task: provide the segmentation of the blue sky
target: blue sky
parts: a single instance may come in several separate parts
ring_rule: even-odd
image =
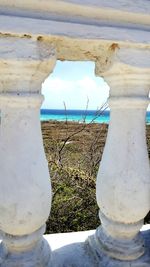
[[[86,110],[87,101],[89,100],[88,105],[88,110],[96,110],[100,108],[107,100],[109,93],[109,88],[102,78],[95,76],[94,71],[94,63],[90,62],[71,62],[67,61],[63,62],[57,61],[54,71],[44,82],[42,88],[42,92],[45,96],[45,100],[41,108],[54,109],[64,109],[64,101],[67,109],[81,109]],[[149,108],[150,111],[150,105]]]
[[[109,93],[109,89],[108,85],[104,82],[102,78],[95,76],[94,71],[94,63],[90,62],[71,62],[67,61],[63,62],[57,61],[54,71],[51,75],[47,78],[42,87],[42,92],[45,96],[45,100],[41,108],[56,109],[64,109],[64,101],[67,109],[85,109],[89,99],[88,107],[89,111],[91,109],[95,110],[101,107],[103,103],[105,103],[107,99]]]

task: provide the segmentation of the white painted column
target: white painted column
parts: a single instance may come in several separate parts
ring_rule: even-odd
[[[142,257],[146,251],[143,237],[139,232],[143,224],[143,219],[150,210],[150,174],[149,161],[147,151],[145,133],[145,120],[146,110],[149,103],[148,95],[150,86],[150,72],[148,59],[149,53],[142,51],[124,51],[118,51],[118,52],[108,69],[103,75],[105,79],[110,87],[109,105],[110,109],[110,123],[105,147],[97,178],[96,192],[97,200],[100,210],[100,217],[102,226],[97,229],[95,239],[92,238],[88,240],[93,248],[100,256],[103,267],[107,262],[107,266],[149,266],[145,256]],[[123,261],[130,262],[131,265],[122,265]]]
[[[40,93],[41,85],[44,80],[52,71],[55,64],[55,58],[53,52],[50,47],[46,49],[45,45],[40,42],[29,39],[6,38],[0,40],[0,67],[0,108],[1,112],[0,131],[0,226],[3,241],[1,245],[0,261],[2,267],[9,266],[13,267],[20,266],[48,266],[51,255],[49,246],[42,236],[45,230],[45,223],[49,215],[51,203],[51,188],[49,176],[48,166],[44,152],[40,124],[40,108],[44,97]]]

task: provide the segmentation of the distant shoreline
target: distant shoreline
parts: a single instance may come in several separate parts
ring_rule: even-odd
[[[102,123],[109,124],[110,118],[110,111],[108,110],[103,111],[103,110],[96,111],[94,110],[72,110],[46,109],[42,109],[40,115],[40,120],[43,121],[71,121],[78,122],[83,123],[81,122],[90,123],[90,122],[97,123]],[[148,111],[146,117],[146,124],[150,124],[150,111]]]

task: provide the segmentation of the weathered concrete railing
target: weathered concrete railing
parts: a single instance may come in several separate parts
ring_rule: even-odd
[[[144,241],[139,232],[143,224],[143,219],[149,211],[150,203],[150,176],[149,161],[147,151],[145,136],[145,121],[146,111],[149,101],[150,68],[146,68],[150,57],[150,52],[145,50],[141,51],[137,49],[132,50],[128,49],[120,50],[119,48],[114,56],[112,65],[106,71],[103,75],[110,86],[110,91],[109,104],[111,111],[111,115],[109,129],[106,143],[97,179],[97,199],[100,210],[100,218],[103,225],[96,231],[96,241],[91,243],[93,247],[98,246],[107,254],[111,257],[120,260],[135,260],[145,253]],[[100,66],[97,65],[96,73],[100,74]]]
[[[149,31],[150,19],[149,15],[150,5],[145,1],[136,0],[136,5],[127,1],[106,2],[101,0],[93,2],[86,0],[82,6],[78,0],[41,2],[40,0],[20,3],[16,1],[10,2],[0,0],[0,108],[1,112],[0,133],[0,227],[2,235],[2,241],[0,249],[0,266],[22,267],[49,266],[82,266],[120,267],[125,266],[146,267],[150,265],[150,244],[146,232],[139,234],[144,217],[150,208],[150,172],[145,139],[145,113],[149,100],[148,96],[150,85],[150,38]],[[62,60],[90,60],[96,62],[96,75],[103,76],[110,86],[110,95],[109,102],[111,110],[111,118],[107,140],[97,180],[97,197],[102,225],[97,231],[84,242],[68,246],[52,253],[49,244],[42,237],[44,230],[44,225],[50,211],[51,195],[48,170],[42,143],[39,116],[39,110],[42,102],[41,85],[44,80],[53,70],[57,59]]]
[[[0,203],[0,224],[3,240],[2,246],[5,247],[3,257],[7,259],[4,262],[4,266],[21,266],[30,262],[30,266],[39,266],[37,265],[47,266],[50,256],[49,246],[45,243],[42,237],[45,230],[45,222],[49,216],[51,199],[51,189],[49,181],[49,173],[47,163],[44,152],[40,128],[39,113],[43,98],[40,94],[41,85],[44,80],[52,70],[55,64],[55,57],[52,51],[45,56],[38,45],[30,40],[21,40],[13,38],[0,38],[0,64],[1,68],[0,72],[1,76],[0,83],[1,83],[0,92],[1,126],[0,149],[1,186]]]

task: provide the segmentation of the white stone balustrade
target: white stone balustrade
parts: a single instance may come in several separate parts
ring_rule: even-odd
[[[149,103],[150,73],[150,55],[148,51],[133,50],[127,49],[121,51],[118,49],[111,64],[103,75],[110,86],[110,91],[109,104],[111,111],[110,121],[107,139],[97,179],[97,201],[100,208],[100,218],[103,226],[96,230],[96,241],[91,238],[91,244],[95,249],[99,250],[99,255],[103,252],[114,259],[130,261],[139,259],[142,267],[142,261],[140,257],[145,253],[145,248],[144,241],[139,232],[143,224],[143,219],[150,210],[150,173],[149,162],[145,137],[145,122],[146,110]],[[96,73],[100,73],[100,65],[97,65]],[[148,267],[149,263],[144,259],[143,265]],[[120,264],[116,261],[116,266],[123,266]]]
[[[46,267],[51,256],[49,247],[42,237],[45,230],[45,223],[49,215],[51,200],[51,190],[47,163],[44,152],[39,117],[40,108],[43,101],[43,97],[40,93],[41,85],[46,76],[52,71],[55,63],[55,56],[51,49],[44,59],[44,49],[42,52],[38,43],[28,40],[19,40],[15,38],[0,39],[0,67],[0,108],[1,112],[0,135],[0,167],[1,171],[0,192],[0,226],[3,240],[2,244],[3,250],[1,254],[1,266],[35,266],[41,264]],[[26,255],[24,258],[22,254]]]
[[[148,231],[139,232],[143,224],[143,219],[150,209],[150,173],[145,136],[145,119],[146,109],[149,102],[148,96],[150,88],[150,36],[149,32],[150,22],[150,5],[147,0],[140,1],[121,0],[111,1],[97,0],[93,1],[87,0],[83,1],[75,0],[46,1],[34,0],[20,2],[16,0],[12,1],[0,0],[0,110],[1,114],[0,129],[0,227],[2,242],[0,246],[0,267],[7,267],[106,267],[150,267],[150,235]],[[51,191],[48,168],[43,148],[39,117],[39,111],[43,98],[41,94],[41,84],[55,67],[56,60],[89,60],[96,63],[96,75],[104,77],[110,87],[109,105],[111,110],[111,117],[107,139],[97,179],[96,191],[102,225],[84,243],[85,237],[77,243],[75,236],[82,236],[82,234],[65,234],[66,243],[70,236],[74,239],[67,242],[70,244],[52,252],[49,243],[42,237],[45,227],[45,222],[49,214],[51,205]],[[57,235],[52,239],[57,243],[59,239]]]

